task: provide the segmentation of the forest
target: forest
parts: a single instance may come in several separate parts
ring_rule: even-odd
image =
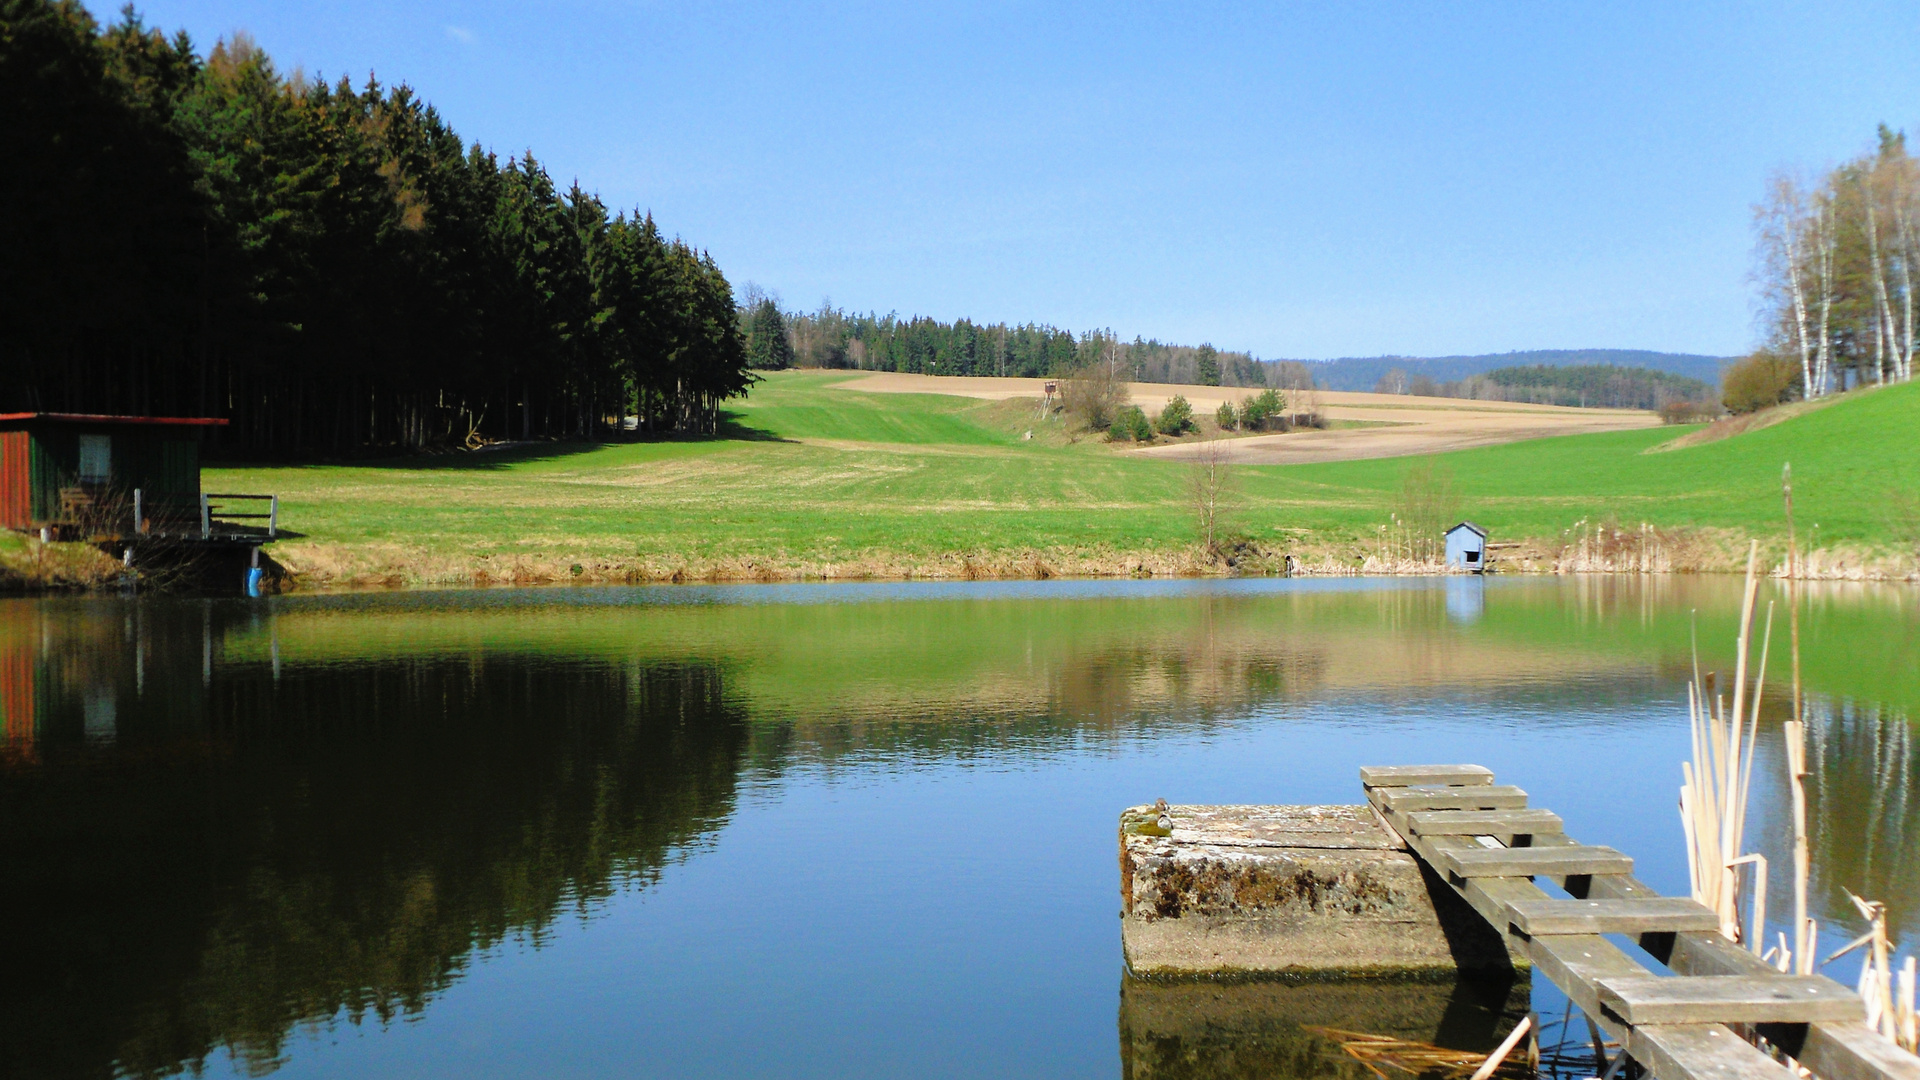
[[[1882,125],[1872,149],[1815,177],[1784,169],[1770,178],[1763,201],[1754,208],[1757,263],[1754,276],[1760,287],[1764,344],[1751,363],[1765,367],[1777,360],[1794,385],[1773,387],[1772,396],[1815,398],[1853,386],[1905,381],[1913,377],[1916,290],[1920,284],[1920,164],[1908,151],[1904,134]]]
[[[1714,400],[1715,387],[1698,379],[1652,369],[1611,365],[1523,365],[1506,367],[1443,382],[1424,374],[1410,375],[1397,367],[1382,375],[1373,392],[1602,408],[1659,409],[1676,403],[1707,404]]]
[[[648,213],[610,210],[576,183],[562,190],[530,151],[505,159],[463,139],[407,86],[285,75],[242,33],[201,54],[187,34],[149,28],[131,6],[104,28],[75,0],[0,0],[0,143],[10,151],[0,188],[0,410],[227,417],[221,451],[272,456],[325,455],[607,432],[631,415],[649,432],[714,432],[721,404],[752,385],[732,288],[710,255],[662,232]]]
[[[743,292],[742,329],[754,366],[772,368],[791,366],[887,371],[939,375],[1037,377],[1061,375],[1099,362],[1131,381],[1251,387],[1311,385],[1303,364],[1257,360],[1247,352],[1222,351],[1209,344],[1182,346],[1138,338],[1126,343],[1109,329],[1078,333],[1040,324],[977,323],[963,318],[948,324],[929,317],[851,313],[824,302],[815,312],[783,310],[778,299],[749,284]]]

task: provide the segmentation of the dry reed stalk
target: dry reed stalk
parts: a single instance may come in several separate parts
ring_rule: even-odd
[[[1771,602],[1749,696],[1748,673],[1758,576],[1758,541],[1751,542],[1736,647],[1735,685],[1731,710],[1699,671],[1696,642],[1694,680],[1688,689],[1693,758],[1684,764],[1680,806],[1693,897],[1719,916],[1723,937],[1746,943],[1758,956],[1762,947],[1760,921],[1743,936],[1739,916],[1739,865],[1750,864],[1756,867],[1753,877],[1759,891],[1764,889],[1765,859],[1741,853],[1761,699],[1771,635],[1772,607]],[[1764,907],[1764,893],[1756,890],[1756,914]]]
[[[1791,471],[1789,463],[1783,465],[1783,497],[1788,536],[1788,558],[1787,569],[1790,619],[1792,719],[1784,725],[1784,744],[1790,783],[1794,837],[1794,941],[1790,956],[1783,953],[1780,959],[1783,972],[1790,958],[1797,974],[1813,974],[1818,924],[1807,915],[1807,889],[1810,876],[1810,849],[1807,830],[1805,781],[1807,777],[1804,708],[1801,672],[1799,619],[1799,582],[1801,576],[1793,511]]]
[[[1338,1043],[1344,1052],[1381,1080],[1388,1080],[1387,1068],[1409,1076],[1451,1078],[1455,1080],[1468,1080],[1478,1068],[1489,1064],[1480,1054],[1386,1036],[1329,1027],[1312,1026],[1303,1029]],[[1517,1062],[1507,1063],[1493,1062],[1486,1075],[1533,1076]],[[1524,1020],[1515,1033],[1523,1035],[1528,1025]]]

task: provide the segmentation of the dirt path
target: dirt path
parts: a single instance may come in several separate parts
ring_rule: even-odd
[[[1349,392],[1315,391],[1321,411],[1332,421],[1369,425],[1235,438],[1234,459],[1250,464],[1282,464],[1417,455],[1552,436],[1653,427],[1661,422],[1653,412],[1623,409],[1589,409],[1516,403]],[[872,372],[843,384],[849,389],[882,393],[927,393],[995,400],[1042,397],[1047,379],[935,376]],[[1211,416],[1223,401],[1240,399],[1252,393],[1245,388],[1131,383],[1132,401],[1152,415],[1176,393],[1186,397],[1197,414]],[[1137,455],[1181,459],[1197,454],[1199,445],[1189,441],[1129,451]]]

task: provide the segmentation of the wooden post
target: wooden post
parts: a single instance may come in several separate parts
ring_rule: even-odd
[[[204,492],[199,495],[201,516],[202,540],[209,539],[211,530],[211,520],[209,496]]]
[[[270,539],[277,537],[277,512],[278,500],[277,494],[270,497],[268,535]]]
[[[143,489],[135,488],[133,494],[133,530],[136,535],[141,535],[145,533],[143,506]]]

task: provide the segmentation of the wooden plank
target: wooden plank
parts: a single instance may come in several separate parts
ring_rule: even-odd
[[[1632,1028],[1624,1045],[1629,1055],[1651,1075],[1666,1080],[1799,1080],[1796,1073],[1773,1059],[1723,1025],[1650,1025]]]
[[[1920,1080],[1920,1057],[1906,1053],[1861,1023],[1818,1023],[1776,1026],[1766,1030],[1769,1039],[1824,1080]],[[1752,953],[1713,933],[1682,932],[1674,935],[1652,934],[1641,937],[1640,945],[1679,975],[1765,974],[1774,970]],[[1575,895],[1605,898],[1634,898],[1657,897],[1659,893],[1630,875],[1578,878],[1560,883]],[[1549,844],[1573,844],[1571,839],[1549,837],[1542,841]]]
[[[1493,781],[1493,771],[1477,765],[1426,765],[1422,766],[1380,766],[1360,767],[1360,779],[1365,787],[1398,787],[1476,785],[1490,785]]]
[[[1687,931],[1718,931],[1718,916],[1703,905],[1686,898],[1651,897],[1643,899],[1550,899],[1517,903],[1510,906],[1509,918],[1514,928],[1530,936],[1549,935],[1622,933],[1635,934]]]
[[[1486,785],[1443,788],[1378,788],[1378,795],[1387,808],[1403,813],[1427,810],[1473,810],[1522,809],[1527,806],[1528,794],[1520,788],[1508,785]]]
[[[1606,977],[1597,982],[1601,1006],[1634,1027],[1645,1024],[1752,1023],[1789,1023],[1861,1021],[1865,1015],[1864,1002],[1852,991],[1825,976],[1775,974],[1768,975],[1688,976],[1662,977],[1654,974]]]
[[[1440,862],[1435,867],[1460,878],[1507,877],[1628,874],[1632,871],[1633,859],[1606,846],[1572,846],[1568,847],[1486,848],[1438,852]]]
[[[1723,1025],[1656,1026],[1632,1028],[1599,1008],[1597,982],[1610,976],[1646,976],[1647,970],[1604,937],[1588,935],[1535,937],[1524,944],[1537,973],[1550,979],[1596,1023],[1663,1080],[1730,1080],[1752,1076],[1761,1080],[1797,1080],[1792,1073]],[[1467,881],[1455,889],[1482,913],[1504,911],[1520,901],[1548,899],[1538,886],[1523,878],[1486,878]],[[1477,843],[1465,837],[1429,837],[1418,841],[1432,856],[1453,849],[1477,848]]]
[[[1406,815],[1408,825],[1415,832],[1422,835],[1506,836],[1513,835],[1559,834],[1564,831],[1562,819],[1550,811],[1539,809],[1504,809],[1500,810],[1440,810],[1413,812]]]

